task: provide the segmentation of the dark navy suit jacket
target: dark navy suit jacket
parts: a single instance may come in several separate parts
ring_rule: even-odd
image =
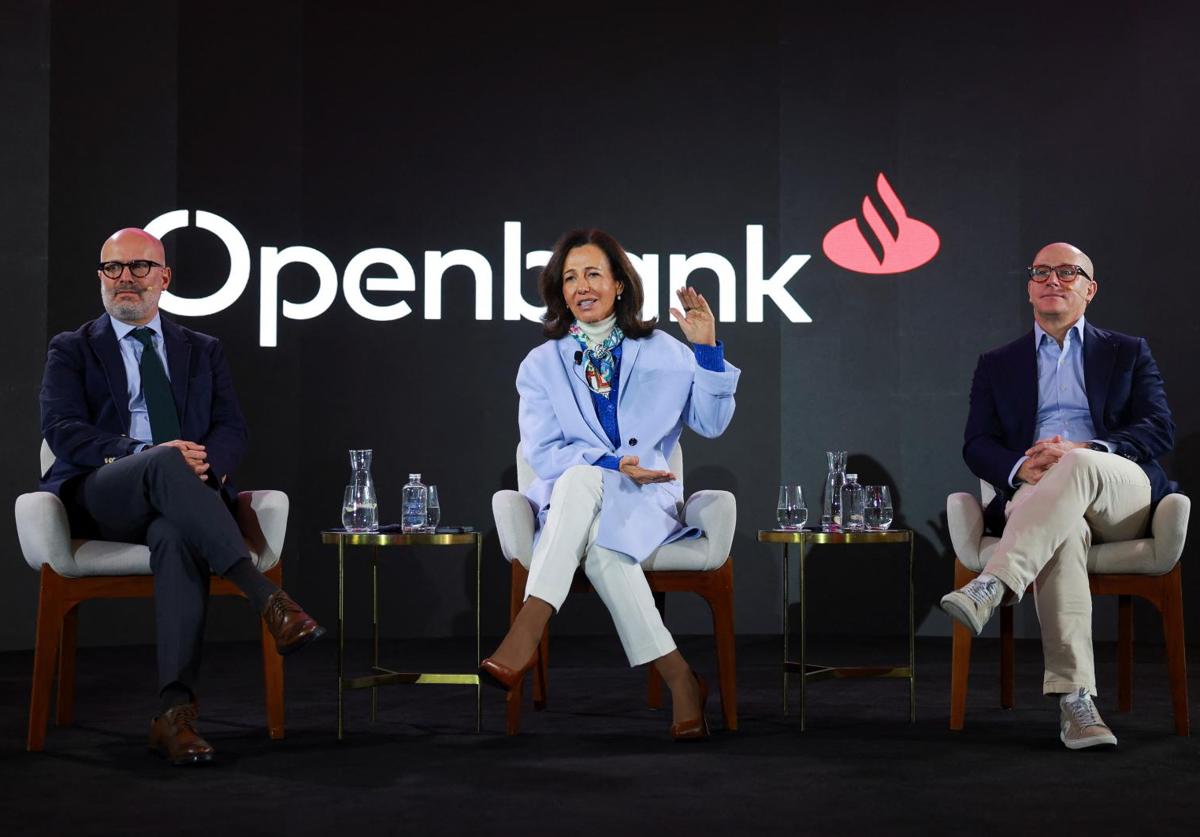
[[[1115,452],[1139,464],[1149,477],[1153,503],[1178,489],[1155,459],[1173,448],[1174,425],[1166,399],[1162,378],[1145,339],[1100,329],[1086,322],[1083,344],[1084,381],[1096,439],[1108,442]],[[1007,482],[1014,465],[1036,440],[1038,388],[1036,345],[1032,331],[1017,340],[980,356],[972,383],[969,414],[964,435],[963,457],[973,473],[996,488],[996,496],[984,514],[988,530],[997,535],[1004,527],[1004,505],[1016,492]]]
[[[133,453],[140,443],[128,436],[130,425],[128,383],[115,332],[107,314],[71,332],[60,333],[50,341],[40,394],[41,430],[57,460],[41,480],[40,489],[59,493],[66,481]],[[181,438],[207,446],[210,482],[216,488],[221,478],[229,476],[243,456],[247,445],[247,430],[220,342],[216,338],[187,329],[162,316],[161,320],[171,386],[180,421]],[[228,502],[236,501],[236,491],[230,478],[220,487]]]

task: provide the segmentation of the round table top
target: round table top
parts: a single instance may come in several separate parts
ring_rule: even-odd
[[[379,532],[350,532],[340,529],[328,529],[321,532],[321,540],[323,544],[331,544],[361,546],[439,546],[474,545],[482,537],[480,532],[450,533],[405,533],[397,531]]]
[[[795,530],[769,529],[758,531],[758,541],[765,543],[800,543],[802,539],[805,543],[820,544],[906,543],[912,540],[912,530],[901,529],[843,532],[827,532],[809,529]]]

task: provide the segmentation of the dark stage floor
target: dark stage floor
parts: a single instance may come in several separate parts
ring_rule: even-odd
[[[1017,709],[998,709],[996,641],[982,641],[976,647],[966,732],[948,732],[949,640],[922,640],[918,646],[918,723],[907,724],[904,681],[829,681],[810,686],[809,731],[779,713],[778,639],[745,637],[739,647],[741,729],[696,746],[675,745],[667,737],[669,714],[644,709],[643,674],[625,667],[615,638],[556,638],[552,647],[550,708],[541,713],[527,707],[522,735],[504,737],[502,693],[485,691],[483,735],[473,734],[474,691],[463,687],[396,687],[380,690],[381,720],[369,723],[367,692],[349,694],[347,741],[335,741],[334,643],[326,641],[288,662],[287,739],[266,739],[256,645],[211,645],[207,654],[200,729],[218,750],[219,763],[204,768],[171,768],[144,752],[154,675],[152,647],[84,649],[79,653],[77,726],[49,731],[45,754],[23,752],[31,654],[0,654],[0,826],[6,834],[572,834],[1018,834],[1196,833],[1200,819],[1200,738],[1175,737],[1159,648],[1139,645],[1133,713],[1115,712],[1115,648],[1099,645],[1100,708],[1121,740],[1118,751],[1069,753],[1057,742],[1057,706],[1040,695],[1040,650],[1036,641],[1018,645]],[[450,670],[473,657],[469,640],[387,642],[386,659],[401,669]],[[903,656],[903,641],[816,640],[813,657],[849,664]],[[702,671],[713,672],[710,639],[684,638],[683,651]],[[367,644],[354,643],[351,658],[366,662]]]

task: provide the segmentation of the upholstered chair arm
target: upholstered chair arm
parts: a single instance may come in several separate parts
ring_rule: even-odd
[[[947,496],[947,520],[949,532],[954,550],[960,562],[969,568],[979,565],[980,543],[984,533],[983,511],[978,499],[970,493],[959,492]]]
[[[237,520],[244,537],[257,556],[257,566],[260,571],[269,570],[279,563],[282,553],[290,506],[290,502],[286,493],[276,490],[241,491],[238,497]]]
[[[709,546],[709,559],[705,565],[712,567],[720,566],[730,553],[736,525],[736,499],[732,493],[724,490],[702,490],[694,493],[688,497],[683,510],[683,521],[685,525],[700,528],[705,532]]]
[[[535,525],[534,510],[529,500],[520,492],[512,490],[500,490],[493,495],[492,506],[502,553],[509,562],[515,560],[527,566],[532,556],[533,540]]]
[[[57,495],[49,492],[33,492],[20,495],[15,502],[15,516],[20,547],[29,566],[37,571],[47,563],[59,575],[72,577],[81,575],[72,553],[69,524],[65,508]]]
[[[1151,526],[1154,541],[1155,565],[1169,570],[1178,561],[1182,553],[1186,536],[1191,504],[1190,498],[1182,494],[1174,493],[1166,496],[1160,501],[1155,511]]]

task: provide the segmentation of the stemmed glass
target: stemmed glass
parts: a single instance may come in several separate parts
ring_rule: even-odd
[[[892,524],[894,517],[892,500],[889,487],[882,485],[873,485],[866,488],[865,508],[864,513],[866,528],[870,530],[885,531]]]
[[[777,521],[781,530],[793,531],[801,529],[807,521],[808,512],[804,500],[801,485],[785,485],[780,486],[777,507]]]
[[[428,532],[436,532],[441,515],[439,495],[437,485],[429,485],[427,497],[427,517],[425,530]]]

